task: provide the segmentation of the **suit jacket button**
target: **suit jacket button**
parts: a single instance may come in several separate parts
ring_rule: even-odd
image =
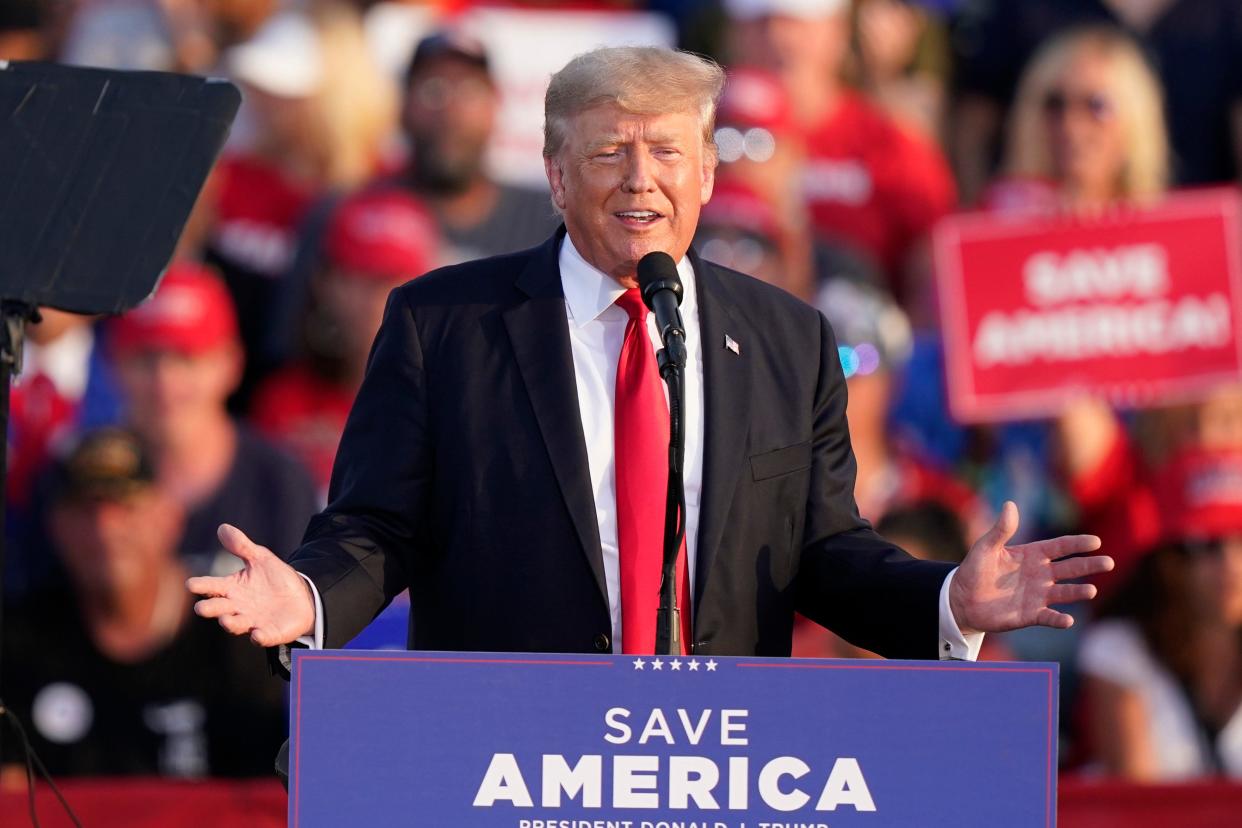
[[[611,644],[610,637],[604,633],[600,633],[595,636],[593,643],[596,650],[602,652],[606,652],[610,650]]]

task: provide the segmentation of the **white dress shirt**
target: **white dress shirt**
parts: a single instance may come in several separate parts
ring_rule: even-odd
[[[615,498],[614,413],[616,372],[629,314],[614,304],[626,288],[587,262],[566,235],[558,257],[577,389],[599,534],[611,617],[613,653],[622,653],[620,574]],[[686,502],[686,545],[690,578],[694,582],[702,483],[704,418],[703,367],[699,309],[695,274],[687,256],[676,264],[683,286],[681,309],[686,335],[687,361],[685,376],[685,458],[683,474]],[[982,642],[982,633],[964,637],[953,619],[948,599],[951,572],[941,589],[939,617],[940,659],[975,660]],[[316,606],[315,634],[303,638],[301,642],[317,648],[322,646],[322,603],[312,583]],[[662,347],[653,314],[647,314],[647,331],[656,352]]]

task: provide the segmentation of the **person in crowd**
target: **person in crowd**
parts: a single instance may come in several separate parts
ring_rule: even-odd
[[[1042,210],[1083,214],[1097,213],[1119,202],[1147,202],[1161,196],[1169,186],[1170,156],[1160,82],[1135,41],[1118,28],[1088,27],[1069,30],[1046,42],[1023,73],[1011,113],[1004,176],[985,193],[984,205],[992,210]]]
[[[1020,2],[985,1],[964,4],[954,23],[955,99],[950,145],[965,204],[973,204],[983,191],[997,160],[1008,154],[1002,146],[1006,113],[1020,87],[1018,80],[1032,56],[1048,38],[1079,25],[1110,25],[1127,31],[1153,60],[1167,94],[1165,104],[1175,162],[1171,177],[1179,186],[1234,180],[1242,169],[1242,5],[1226,0],[1024,0]]]
[[[488,57],[481,44],[460,31],[449,29],[433,33],[418,42],[407,69],[401,119],[411,156],[397,179],[430,206],[456,261],[528,248],[546,238],[560,223],[545,191],[525,189],[495,181],[486,168],[486,152],[496,124],[500,101],[499,93],[491,74]]]
[[[116,422],[120,416],[121,398],[114,372],[103,349],[95,318],[44,307],[40,309],[38,320],[25,326],[22,372],[14,381],[10,402],[9,439],[11,451],[8,461],[7,492],[11,502],[21,508],[29,505],[36,479],[45,467],[55,445],[79,429]]]
[[[191,574],[214,572],[221,549],[214,530],[224,516],[245,522],[254,533],[291,548],[298,540],[317,504],[313,483],[301,465],[246,426],[234,422],[225,405],[241,378],[242,354],[236,315],[226,287],[212,272],[194,263],[173,263],[152,299],[110,322],[110,343],[126,405],[126,421],[141,437],[151,454],[156,484],[187,513],[178,546]]]
[[[7,441],[9,449],[5,494],[6,500],[6,538],[10,544],[5,560],[5,594],[19,594],[38,585],[53,572],[43,543],[41,503],[38,491],[40,480],[55,450],[81,429],[118,422],[121,415],[121,392],[93,318],[42,307],[39,320],[25,326],[22,372],[15,379],[11,391]]]
[[[875,265],[852,248],[825,240],[814,233],[810,212],[802,193],[802,171],[806,160],[804,139],[793,121],[789,100],[778,76],[760,69],[738,66],[728,73],[727,83],[718,106],[715,136],[719,158],[714,195],[704,208],[696,243],[703,257],[750,274],[781,287],[805,301],[811,301],[821,284],[844,273],[869,282],[881,278]]]
[[[1100,617],[1084,633],[1078,665],[1085,676],[1086,721],[1094,766],[1104,773],[1144,782],[1171,781],[1208,776],[1242,777],[1242,452],[1190,450],[1173,457],[1155,478],[1161,521],[1160,541],[1130,571],[1125,582],[1101,607]]]
[[[312,278],[310,302],[303,321],[304,356],[267,378],[256,394],[250,418],[263,433],[289,451],[310,470],[321,493],[326,493],[334,458],[347,415],[363,378],[368,354],[381,321],[389,292],[398,286],[438,265],[439,244],[437,227],[426,209],[405,191],[394,187],[376,187],[361,191],[338,203],[328,221],[321,261]]]
[[[856,0],[853,4],[853,27],[856,46],[856,65],[853,73],[859,87],[898,121],[938,141],[943,128],[950,59],[947,31],[937,14],[925,5],[907,0]]]
[[[790,101],[794,122],[805,135],[807,160],[802,176],[802,193],[809,204],[815,230],[829,240],[859,248],[879,262],[898,300],[904,299],[906,271],[931,225],[951,208],[955,200],[954,187],[947,163],[932,141],[901,126],[861,94],[847,87],[844,75],[851,55],[848,4],[842,0],[728,0],[725,5],[731,17],[730,52],[735,62],[770,70],[780,78]]]
[[[1068,30],[1045,43],[1022,76],[1008,129],[1010,136],[1004,176],[992,185],[983,200],[987,209],[998,212],[1092,215],[1118,204],[1141,203],[1159,197],[1165,190],[1170,164],[1159,82],[1133,39],[1119,29],[1095,26]],[[1112,444],[1113,416],[1108,408],[1084,399],[1071,404],[1051,429],[1044,423],[957,429],[944,414],[943,363],[938,335],[921,336],[915,360],[929,369],[915,371],[899,405],[902,427],[922,435],[921,443],[932,447],[958,443],[955,461],[971,467],[985,490],[1025,491],[1025,512],[1052,524],[1078,520],[1102,533],[1123,569],[1129,550],[1143,546],[1128,541],[1130,531],[1142,532],[1151,522],[1132,513],[1121,519],[1131,478],[1116,478],[1103,464]],[[1049,461],[1060,451],[1061,467]]]
[[[1160,82],[1134,40],[1119,29],[1095,26],[1068,30],[1044,44],[1023,75],[1011,116],[1006,177],[994,184],[984,200],[991,209],[1092,215],[1120,205],[1149,202],[1165,193],[1170,175],[1170,156]],[[1079,513],[1079,521],[1107,538],[1119,567],[1100,580],[1105,590],[1122,581],[1129,565],[1157,539],[1159,524],[1150,471],[1163,465],[1172,450],[1242,446],[1242,429],[1232,425],[1242,404],[1242,388],[1222,384],[1203,403],[1151,409],[1132,418],[1134,429],[1128,429],[1107,404],[1087,397],[1070,403],[1056,421],[1060,474]]]
[[[39,0],[8,0],[0,10],[0,60],[44,60],[50,53],[51,47],[46,29],[49,15],[44,3]]]
[[[249,40],[229,50],[224,57],[228,72],[243,85],[250,134],[224,156],[216,170],[215,224],[207,242],[207,260],[222,272],[240,311],[241,333],[247,356],[244,379],[234,408],[242,409],[258,381],[287,357],[294,314],[287,309],[305,299],[301,287],[289,281],[299,231],[312,206],[329,192],[357,187],[385,168],[389,140],[396,123],[396,91],[368,54],[357,13],[353,7],[326,0],[309,4],[306,11],[288,10],[275,15]]]
[[[1186,451],[1242,451],[1242,386],[1234,382],[1217,386],[1203,401],[1148,409],[1122,419],[1106,402],[1089,397],[1070,404],[1057,420],[1059,467],[1068,491],[1080,513],[1080,524],[1108,540],[1118,566],[1115,571],[1097,577],[1096,583],[1106,595],[1122,584],[1145,551],[1160,540],[1162,530],[1160,497],[1155,483],[1156,472],[1176,454]]]
[[[696,249],[703,258],[724,266],[750,274],[761,280],[781,287],[794,295],[805,296],[809,291],[810,274],[790,267],[799,264],[809,266],[809,262],[789,262],[783,242],[787,237],[776,210],[763,196],[741,181],[720,179],[716,184],[711,201],[703,207],[694,243]]]
[[[5,701],[19,717],[39,757],[53,775],[129,775],[183,777],[267,775],[285,729],[284,686],[267,671],[262,653],[232,638],[191,611],[191,601],[181,585],[187,572],[176,551],[184,514],[180,504],[156,483],[153,462],[135,433],[113,427],[87,432],[53,472],[48,527],[55,550],[69,577],[66,588],[32,594],[15,607],[6,607],[4,637]],[[22,757],[17,740],[5,735],[3,762],[13,774]]]
[[[990,517],[974,491],[894,437],[889,421],[893,397],[912,349],[912,333],[908,318],[894,300],[879,287],[841,276],[824,283],[813,302],[829,321],[837,337],[838,352],[847,383],[849,402],[846,412],[853,450],[858,466],[854,495],[862,516],[876,523],[894,508],[928,500],[941,503],[956,513],[969,538],[986,530]]]

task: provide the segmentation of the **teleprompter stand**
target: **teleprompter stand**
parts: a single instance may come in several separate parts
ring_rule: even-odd
[[[20,372],[24,328],[44,306],[84,314],[113,314],[133,307],[152,294],[170,258],[192,208],[224,142],[241,100],[239,90],[227,81],[164,73],[77,68],[55,64],[0,61],[0,425],[8,432],[10,380]],[[0,533],[0,602],[4,593],[4,537]],[[7,439],[0,443],[0,474],[6,471]],[[0,523],[3,527],[5,493],[0,488]],[[3,607],[0,603],[0,640],[3,635]],[[3,695],[3,672],[0,668],[0,700]],[[0,701],[0,721],[7,712]]]

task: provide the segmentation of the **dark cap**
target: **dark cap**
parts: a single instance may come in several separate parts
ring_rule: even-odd
[[[126,497],[151,485],[154,480],[154,471],[150,458],[135,434],[123,428],[107,427],[87,432],[57,467],[54,474],[53,495],[57,501],[103,499],[112,500]]]
[[[470,63],[490,75],[489,59],[483,45],[479,40],[457,29],[442,29],[428,35],[418,42],[406,73],[407,81],[429,61],[442,57],[451,57]]]

